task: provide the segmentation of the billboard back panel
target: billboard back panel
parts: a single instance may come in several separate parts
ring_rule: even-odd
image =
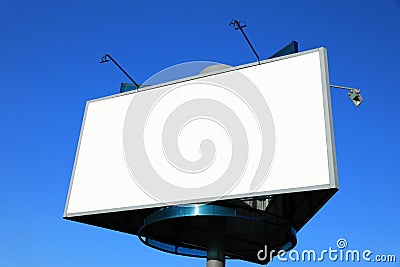
[[[338,188],[330,102],[326,52],[324,48],[313,50],[224,70],[148,87],[138,92],[129,92],[87,102],[65,213],[66,217],[115,211],[134,210],[178,204],[198,203],[223,199],[235,199],[323,189]]]

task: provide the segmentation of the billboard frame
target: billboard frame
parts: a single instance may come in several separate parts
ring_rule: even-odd
[[[85,125],[88,108],[89,104],[94,102],[142,92],[149,90],[158,89],[167,86],[190,81],[218,74],[247,68],[300,56],[312,53],[319,52],[320,64],[324,117],[328,160],[329,180],[329,184],[312,186],[300,187],[292,188],[267,191],[269,195],[275,195],[305,191],[309,191],[331,189],[339,189],[338,178],[338,174],[336,160],[336,152],[334,138],[332,110],[330,92],[329,74],[328,69],[327,52],[324,47],[319,48],[269,59],[258,62],[250,63],[227,69],[210,72],[184,78],[168,82],[145,87],[140,90],[129,91],[95,99],[86,101],[86,104],[77,148],[65,207],[63,217],[68,218],[79,216],[90,215],[123,211],[130,211],[161,207],[171,206],[170,204],[162,203],[144,205],[126,206],[128,207],[106,209],[84,212],[67,213],[72,190],[77,162],[82,139],[82,135]],[[237,194],[233,196],[224,196],[219,200],[232,200],[236,199],[261,197],[266,195],[266,191],[261,192],[254,192],[243,194]],[[199,203],[206,202],[208,199],[199,199],[194,202]]]

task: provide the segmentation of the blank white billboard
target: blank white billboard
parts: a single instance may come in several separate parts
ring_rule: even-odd
[[[144,88],[138,92],[129,92],[89,101],[87,103],[65,211],[65,217],[114,211],[130,210],[179,204],[198,203],[222,199],[233,199],[323,189],[338,188],[333,133],[326,50],[320,48],[312,50],[220,71]]]

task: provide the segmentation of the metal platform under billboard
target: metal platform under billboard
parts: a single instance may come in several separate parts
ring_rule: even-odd
[[[325,203],[338,189],[326,49],[320,48],[250,64],[229,68],[143,88],[87,102],[64,215],[67,219],[140,236],[146,224],[162,208],[166,209],[179,205],[211,203],[216,206],[234,210],[232,214],[263,216],[268,213],[278,217],[290,225],[288,233],[297,232]],[[263,248],[263,239],[257,239],[257,232],[230,241],[233,249],[226,254],[231,258],[238,258],[257,263],[267,263],[256,258],[256,251]],[[179,242],[189,243],[194,240],[178,240],[168,236],[154,236],[154,239],[180,248]],[[242,242],[252,245],[250,250],[240,250]],[[171,226],[164,222],[156,226],[166,230]],[[264,226],[254,225],[254,229],[262,230]],[[236,223],[235,219],[230,219],[230,225]],[[270,236],[278,241],[280,236]],[[151,229],[155,224],[150,225],[145,229]]]

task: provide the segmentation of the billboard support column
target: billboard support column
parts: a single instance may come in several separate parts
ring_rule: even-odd
[[[206,267],[224,267],[225,265],[225,259],[220,260],[214,259],[207,259],[207,263]]]
[[[209,232],[209,243],[207,251],[207,262],[206,267],[225,267],[225,237],[224,233],[225,225],[225,221],[223,217],[219,218],[215,218],[215,223],[211,224],[212,228]]]

